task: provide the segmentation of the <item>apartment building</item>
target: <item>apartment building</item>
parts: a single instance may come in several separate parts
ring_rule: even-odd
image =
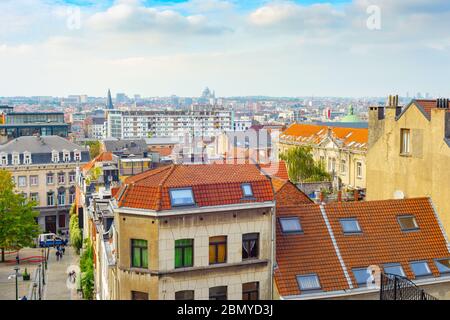
[[[450,112],[448,99],[428,100],[413,100],[403,108],[398,105],[398,96],[390,96],[386,107],[371,107],[369,113],[369,151],[367,157],[367,200],[420,197],[431,197],[446,231],[450,236]]]
[[[59,230],[64,230],[68,228],[70,206],[75,201],[76,191],[76,172],[78,167],[89,161],[89,151],[58,136],[47,136],[43,137],[33,136],[27,136],[18,138],[0,146],[0,168],[10,171],[14,180],[17,191],[22,193],[38,204],[37,208],[40,212],[38,222],[43,231],[55,233]]]
[[[113,229],[108,234],[105,248],[112,245],[109,251],[115,255],[107,260],[115,262],[115,266],[108,266],[114,279],[96,279],[97,288],[109,288],[109,292],[102,291],[102,295],[111,299],[180,300],[220,300],[229,299],[246,300],[271,299],[273,290],[272,276],[274,236],[273,222],[275,201],[270,179],[256,165],[246,164],[238,165],[214,164],[210,165],[173,165],[155,169],[127,179],[110,204],[114,217]],[[105,265],[104,261],[96,264]]]
[[[187,135],[199,137],[213,137],[224,131],[228,131],[233,129],[233,112],[228,110],[220,109],[206,109],[202,110],[176,111],[149,111],[141,110],[133,111],[107,110],[107,138],[132,139],[154,137],[183,137]]]
[[[360,128],[330,127],[325,125],[293,124],[279,136],[278,150],[280,154],[291,148],[299,146],[311,146],[314,160],[322,162],[329,173],[336,179],[335,185],[358,189],[366,189],[366,156],[368,148],[368,129]]]

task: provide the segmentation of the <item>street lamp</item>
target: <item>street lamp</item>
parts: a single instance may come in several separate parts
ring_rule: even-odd
[[[14,269],[15,271],[15,278],[16,294],[16,300],[18,300],[18,282],[19,272],[20,268],[17,266],[16,265]]]

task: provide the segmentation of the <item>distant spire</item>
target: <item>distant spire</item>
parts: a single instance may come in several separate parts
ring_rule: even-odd
[[[107,104],[107,109],[114,109],[113,103],[112,100],[111,93],[110,89],[108,89]]]

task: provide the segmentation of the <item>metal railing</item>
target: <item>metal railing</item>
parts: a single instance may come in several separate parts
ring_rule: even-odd
[[[408,279],[404,277],[392,274],[387,274],[381,273],[380,286],[380,300],[438,300],[437,298],[427,293]]]
[[[42,250],[42,258],[41,264],[38,265],[38,268],[35,269],[29,291],[28,298],[30,300],[43,300],[44,287],[45,287],[47,280],[47,266],[49,255],[49,247]]]

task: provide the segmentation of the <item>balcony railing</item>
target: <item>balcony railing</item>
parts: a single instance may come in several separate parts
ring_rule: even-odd
[[[437,298],[427,293],[408,279],[397,275],[389,274],[385,274],[381,273],[380,294],[380,300],[438,300]]]

